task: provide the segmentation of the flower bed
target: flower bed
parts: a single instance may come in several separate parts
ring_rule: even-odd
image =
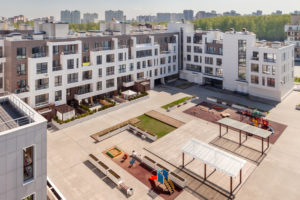
[[[140,92],[142,93],[132,98],[127,99],[130,101],[143,97],[148,95],[148,93],[146,92]]]
[[[187,96],[189,97],[185,97],[177,100],[166,105],[162,106],[162,108],[165,108],[163,109],[168,110],[170,108],[172,109],[174,107],[185,103],[189,100],[195,97],[193,96],[194,97]]]

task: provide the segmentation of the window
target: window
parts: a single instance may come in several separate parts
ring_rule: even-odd
[[[253,64],[252,62],[251,67],[251,72],[259,72],[259,65],[257,64]]]
[[[110,63],[114,62],[114,54],[108,54],[110,55],[106,55],[106,62],[108,63]]]
[[[139,62],[137,62],[137,68],[138,70],[141,69],[141,63]]]
[[[139,72],[141,73],[137,73],[137,80],[144,79],[144,72]]]
[[[17,67],[17,74],[20,75],[25,75],[26,73],[26,65],[24,64],[18,64]]]
[[[213,73],[213,68],[211,67],[205,67],[205,73],[208,74],[212,75]]]
[[[265,77],[262,77],[262,85],[265,86]]]
[[[34,194],[31,195],[22,199],[23,200],[34,200]]]
[[[100,82],[97,82],[97,91],[102,90],[102,81],[98,81]]]
[[[88,70],[90,71],[86,71],[82,72],[82,80],[88,80],[92,79],[92,70]]]
[[[191,46],[187,46],[187,52],[191,52]]]
[[[78,73],[71,73],[73,74],[68,74],[68,84],[78,82]]]
[[[264,53],[264,62],[276,62],[276,54],[270,53]]]
[[[213,58],[211,57],[205,57],[205,64],[211,64],[212,66],[213,62]]]
[[[106,76],[114,75],[114,66],[110,66],[112,67],[107,67],[106,70]]]
[[[191,43],[191,37],[189,35],[187,38],[187,43]]]
[[[45,57],[46,55],[46,51],[44,46],[36,46],[38,47],[33,47],[32,50],[32,58],[36,58]]]
[[[222,64],[222,59],[221,58],[217,58],[216,60],[217,66],[221,66]]]
[[[239,40],[238,43],[238,79],[244,81],[246,80],[246,43],[247,45],[246,40]]]
[[[53,46],[53,54],[55,55],[59,53],[59,49],[58,46]]]
[[[176,56],[174,54],[173,58],[173,62],[176,62]]]
[[[55,91],[55,101],[61,101],[62,99],[62,91],[61,90],[59,91]]]
[[[146,68],[146,61],[142,61],[142,67],[145,68]]]
[[[194,62],[199,62],[199,57],[198,56],[194,56]]]
[[[202,53],[202,48],[197,46],[194,46],[194,53]]]
[[[74,59],[68,59],[67,62],[67,68],[70,69],[74,69]]]
[[[98,56],[97,57],[97,65],[101,65],[102,63],[102,56],[100,55]]]
[[[152,50],[140,50],[142,51],[137,51],[136,53],[136,57],[139,58],[145,57],[152,56]]]
[[[114,79],[110,79],[106,81],[106,88],[110,88],[114,87]]]
[[[43,78],[45,79],[39,79],[35,81],[36,90],[40,90],[49,88],[49,79],[47,78]]]
[[[264,74],[275,75],[275,66],[267,65],[263,65],[262,68],[263,68],[263,72]]]
[[[198,72],[201,72],[201,66],[197,65],[190,64],[186,64],[186,70]],[[172,66],[174,67],[175,66],[176,68],[176,65]]]
[[[259,77],[256,75],[251,75],[251,83],[254,84],[259,84]]]
[[[3,77],[0,77],[0,89],[3,89]]]
[[[275,79],[273,78],[267,78],[267,86],[270,87],[275,87]]]
[[[147,63],[148,67],[151,67],[152,65],[152,60],[148,60]]]
[[[48,72],[47,63],[37,63],[36,73],[39,74],[43,74]]]
[[[160,59],[160,63],[161,65],[166,63],[166,61],[165,57],[164,57]]]
[[[124,65],[119,65],[119,73],[125,73],[126,71],[126,64],[122,64]]]
[[[157,57],[158,53],[158,49],[155,49],[155,54]]]
[[[134,63],[130,63],[130,71],[134,71]]]
[[[58,86],[62,86],[62,76],[55,76],[55,86],[57,87]]]
[[[123,53],[119,53],[118,55],[118,59],[119,61],[123,61]]]
[[[0,63],[0,73],[3,73],[3,63]]]
[[[24,149],[23,150],[23,182],[27,182],[33,179],[34,179],[34,146],[30,146],[32,147],[28,147]],[[37,97],[42,96],[44,95],[40,95],[36,97],[36,103],[38,99],[39,100],[46,100],[42,98],[40,98],[37,99]]]
[[[191,55],[187,55],[187,61],[191,61]]]
[[[89,50],[89,44],[88,43],[84,43],[83,47],[83,51],[86,52],[90,51]]]
[[[26,48],[17,48],[17,59],[22,59],[26,58]]]
[[[219,68],[216,68],[216,76],[222,77],[223,75],[223,69]]]
[[[102,69],[100,69],[102,68],[98,69],[98,77],[102,77]]]

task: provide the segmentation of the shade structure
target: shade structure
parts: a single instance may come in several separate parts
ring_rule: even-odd
[[[243,123],[239,121],[228,118],[224,118],[218,121],[219,124],[234,128],[238,130],[258,136],[265,139],[269,137],[271,134],[271,132],[267,130],[262,129],[254,126],[248,125],[250,124]]]
[[[218,170],[232,177],[236,177],[246,162],[246,161],[240,158],[223,151],[212,146],[208,144],[202,142],[196,139],[192,139],[182,148],[182,152]]]

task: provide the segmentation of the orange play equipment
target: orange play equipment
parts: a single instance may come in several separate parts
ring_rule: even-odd
[[[153,180],[151,181],[157,180],[157,176],[153,175],[154,176],[149,177],[149,180]]]

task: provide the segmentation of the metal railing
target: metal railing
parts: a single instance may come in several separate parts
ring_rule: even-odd
[[[40,53],[36,53],[32,54],[31,58],[39,58],[46,57],[46,55],[47,57],[46,52],[42,52]]]

